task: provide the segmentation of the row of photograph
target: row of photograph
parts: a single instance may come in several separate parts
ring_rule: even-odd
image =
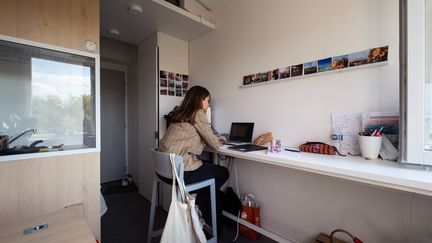
[[[187,92],[188,88],[189,88],[188,75],[175,73],[174,72],[162,71],[161,69],[160,74],[159,85],[160,95],[166,95],[171,96],[184,97]]]
[[[276,80],[309,75],[312,74],[320,73],[347,68],[388,61],[388,46],[384,46],[353,53],[316,60],[304,63],[281,68],[276,69],[269,71],[247,75],[243,77],[243,85],[246,85]]]
[[[180,74],[172,72],[171,72],[160,70],[160,79],[165,79],[179,81],[183,81],[187,82],[188,80],[188,75],[184,74]]]
[[[183,89],[171,88],[160,88],[160,95],[174,96],[179,97],[184,97],[186,95],[187,91],[188,90]]]

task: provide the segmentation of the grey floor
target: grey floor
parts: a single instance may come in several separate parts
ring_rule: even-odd
[[[102,243],[146,243],[150,203],[137,192],[130,192],[112,193],[104,195],[104,197],[108,207],[107,213],[102,218],[101,223]],[[219,242],[232,242],[236,234],[235,227],[224,226],[221,236],[219,238]],[[261,235],[255,242],[240,234],[236,242],[243,243],[253,242],[258,243],[266,243],[275,242]],[[155,227],[159,228],[163,227],[167,214],[164,210],[158,209],[156,212]],[[159,238],[154,238],[152,242],[159,242]]]

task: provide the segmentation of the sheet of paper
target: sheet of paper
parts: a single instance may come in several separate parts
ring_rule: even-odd
[[[358,155],[361,153],[359,148],[358,135],[362,128],[362,113],[351,113],[349,114],[332,114],[332,135],[335,135],[337,138],[337,140],[333,140],[333,145],[338,149],[340,153],[345,154]]]

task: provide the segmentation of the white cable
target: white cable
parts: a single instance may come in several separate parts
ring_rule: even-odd
[[[233,158],[234,168],[236,181],[236,185],[237,195],[240,199],[241,198],[240,195],[238,184],[237,167],[235,162]],[[237,222],[236,226],[237,224],[236,234],[235,238],[233,240],[234,243],[237,239],[239,234],[239,222],[241,210],[239,210],[237,217]]]
[[[238,180],[237,171],[237,167],[235,162],[233,158],[234,167],[235,171],[236,185],[237,195],[240,199],[241,198],[238,185]]]
[[[233,238],[233,242],[236,242],[237,239],[239,234],[239,225],[240,213],[241,213],[239,210],[237,218],[237,224],[236,235],[234,239]]]

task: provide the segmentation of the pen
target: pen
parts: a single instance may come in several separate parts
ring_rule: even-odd
[[[300,151],[295,149],[291,149],[285,148],[286,151],[295,152],[301,153],[300,152]]]
[[[380,126],[382,127],[378,130],[377,135],[380,135],[383,129],[383,126]]]

